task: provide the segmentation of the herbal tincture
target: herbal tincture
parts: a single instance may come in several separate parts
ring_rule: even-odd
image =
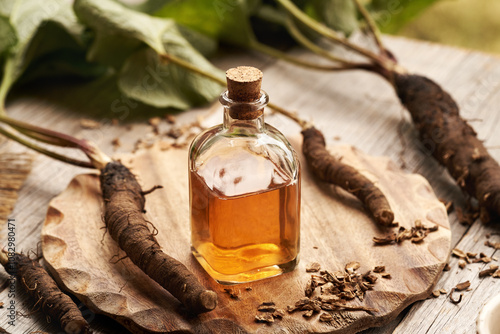
[[[198,135],[191,144],[189,156],[190,210],[192,245],[192,252],[205,269],[217,282],[227,284],[253,281],[291,271],[298,261],[300,224],[300,167],[296,154],[287,140],[278,130],[264,122],[264,108],[268,101],[268,95],[261,90],[262,72],[256,68],[243,66],[226,71],[228,90],[221,94],[220,101],[224,108],[223,124],[211,128]]]

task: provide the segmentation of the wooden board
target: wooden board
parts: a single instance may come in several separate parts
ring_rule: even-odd
[[[192,318],[177,312],[179,303],[141,272],[127,259],[113,263],[124,255],[110,236],[104,234],[98,176],[89,174],[76,176],[64,192],[51,201],[42,232],[42,244],[45,260],[57,279],[93,311],[112,317],[135,333],[151,333],[183,331],[190,333],[218,332],[267,333],[353,333],[370,327],[384,325],[396,317],[400,311],[413,302],[427,297],[438,279],[449,254],[451,235],[445,208],[435,196],[426,180],[417,175],[404,173],[386,158],[369,157],[347,145],[333,148],[332,152],[360,169],[381,187],[388,196],[398,222],[409,229],[418,218],[426,225],[438,224],[441,228],[427,237],[421,245],[406,241],[400,245],[374,246],[371,237],[385,235],[389,231],[378,228],[364,212],[359,202],[350,195],[313,179],[303,163],[301,250],[301,260],[295,271],[278,277],[233,287],[241,293],[238,300],[232,299],[224,291],[225,286],[219,285],[209,278],[190,253],[189,233],[187,169],[187,151],[178,149],[161,151],[155,147],[132,156],[122,156],[122,161],[131,167],[145,189],[158,183],[166,187],[147,196],[146,216],[158,229],[158,240],[166,252],[180,260],[193,270],[204,284],[218,293],[219,305],[215,311]],[[378,309],[374,315],[363,312],[335,311],[333,323],[321,323],[316,316],[307,321],[300,313],[289,314],[271,326],[254,323],[258,304],[271,299],[282,309],[303,297],[304,286],[310,276],[305,270],[305,265],[315,260],[328,270],[342,270],[347,262],[359,260],[361,273],[383,264],[393,278],[389,280],[379,279],[373,291],[366,292],[364,305]]]

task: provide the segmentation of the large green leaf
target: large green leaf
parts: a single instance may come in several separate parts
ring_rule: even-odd
[[[6,51],[16,44],[17,38],[15,31],[10,22],[8,18],[0,14],[0,59],[2,58]]]
[[[259,0],[241,0],[219,1],[195,0],[178,0],[176,1],[169,1],[159,10],[155,14],[156,16],[175,19],[175,21],[179,23],[222,41],[242,46],[249,46],[255,39],[249,20],[251,13],[259,4]]]
[[[89,50],[89,56],[91,60],[112,65],[119,71],[118,85],[124,94],[135,99],[157,107],[169,107],[184,109],[212,101],[221,92],[221,87],[212,81],[174,64],[161,64],[160,56],[166,54],[173,55],[186,61],[198,68],[216,75],[221,75],[221,71],[215,67],[186,40],[186,31],[179,27],[174,20],[154,17],[132,10],[110,0],[76,0],[73,6],[79,19],[93,30],[94,38]]]
[[[78,41],[83,28],[78,24],[69,4],[63,0],[47,0],[43,1],[33,0],[0,0],[0,15],[6,18],[15,35],[10,41],[4,44],[8,51],[4,57],[2,79],[0,102],[3,106],[3,100],[11,87],[19,78],[30,64],[37,58],[61,48],[65,48],[69,44],[78,46]],[[44,26],[56,27],[49,36],[44,35]],[[61,34],[54,32],[61,29],[66,38],[60,38]]]
[[[353,1],[351,0],[310,0],[305,2],[304,10],[310,15],[322,22],[326,25],[336,30],[344,33],[348,36],[358,28],[357,10]]]
[[[381,30],[386,33],[395,33],[401,29],[404,25],[414,19],[426,9],[439,0],[400,0],[396,1],[392,0],[372,0],[369,7]]]

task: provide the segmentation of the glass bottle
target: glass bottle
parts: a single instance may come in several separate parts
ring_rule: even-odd
[[[268,101],[268,95],[260,90],[262,72],[256,68],[243,66],[226,71],[228,90],[222,93],[219,100],[224,107],[223,123],[201,133],[192,142],[189,152],[189,175],[192,252],[203,267],[216,281],[225,285],[252,281],[278,275],[292,270],[298,261],[300,224],[300,166],[296,154],[287,140],[278,130],[264,122],[263,110]]]

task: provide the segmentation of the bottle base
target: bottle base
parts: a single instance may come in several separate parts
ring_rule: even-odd
[[[276,276],[292,271],[296,266],[299,261],[299,256],[288,262],[283,264],[269,266],[257,268],[247,272],[232,274],[224,274],[216,271],[194,247],[191,247],[192,253],[200,264],[211,277],[218,283],[224,285],[232,285],[252,282]]]

